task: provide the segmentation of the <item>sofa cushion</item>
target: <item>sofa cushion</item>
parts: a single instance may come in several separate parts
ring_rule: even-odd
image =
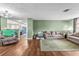
[[[4,36],[0,36],[0,39],[4,39]]]
[[[70,36],[72,36],[79,37],[79,33],[75,33]]]

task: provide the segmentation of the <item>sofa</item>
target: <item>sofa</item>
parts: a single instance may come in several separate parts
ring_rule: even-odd
[[[63,34],[61,32],[51,31],[42,31],[40,32],[36,33],[38,34],[34,34],[33,38],[36,39],[51,39],[56,38],[54,39],[59,38],[64,38]]]
[[[16,37],[6,37],[8,38],[0,39],[1,45],[7,45],[15,43],[19,42],[18,41]]]
[[[11,29],[4,29],[6,30],[2,30],[0,33],[0,45],[7,45],[11,44],[19,42],[18,41],[18,39],[16,31]]]
[[[58,39],[64,38],[64,36],[60,33],[62,32],[54,32],[54,30],[51,34],[51,32],[48,34],[46,34],[47,39],[53,38]]]
[[[67,40],[68,40],[74,43],[79,44],[79,31],[78,33],[74,33],[70,35],[67,36]]]

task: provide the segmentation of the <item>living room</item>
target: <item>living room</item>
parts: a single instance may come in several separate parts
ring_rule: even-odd
[[[9,55],[13,56],[17,55],[21,56],[20,55],[30,56],[28,55],[34,56],[32,55],[38,56],[36,55],[40,56],[44,56],[42,55],[46,56],[51,55],[49,56],[60,55],[79,55],[79,45],[78,47],[79,43],[79,4],[72,3],[74,4],[68,3],[44,3],[46,4],[42,3],[28,3],[30,4],[24,3],[25,4],[18,3],[20,4],[14,3],[15,4],[11,3],[3,3],[1,4],[0,5],[2,8],[1,7],[0,20],[0,55],[6,55],[10,56]]]

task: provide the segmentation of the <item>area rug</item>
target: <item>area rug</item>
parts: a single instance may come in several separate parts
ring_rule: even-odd
[[[54,40],[50,39],[52,40],[40,40],[40,43],[41,51],[79,51],[79,45],[77,45],[71,42],[64,39],[58,40],[60,39],[52,39]]]

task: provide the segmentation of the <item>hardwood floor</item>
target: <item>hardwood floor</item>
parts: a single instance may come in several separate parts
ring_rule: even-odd
[[[0,46],[0,56],[18,56],[22,55],[27,48],[28,48],[28,44],[26,40],[25,39],[21,39],[18,43],[6,46]]]
[[[28,44],[26,40],[26,39],[21,38],[21,40],[16,44],[11,45],[7,46],[0,46],[0,55],[3,56],[79,56],[79,51],[41,51],[40,48],[40,40],[28,40]]]
[[[23,54],[23,56],[78,56],[79,55],[79,51],[41,51],[40,48],[40,40],[32,40],[30,41],[29,42],[29,48],[27,49],[26,50]]]

